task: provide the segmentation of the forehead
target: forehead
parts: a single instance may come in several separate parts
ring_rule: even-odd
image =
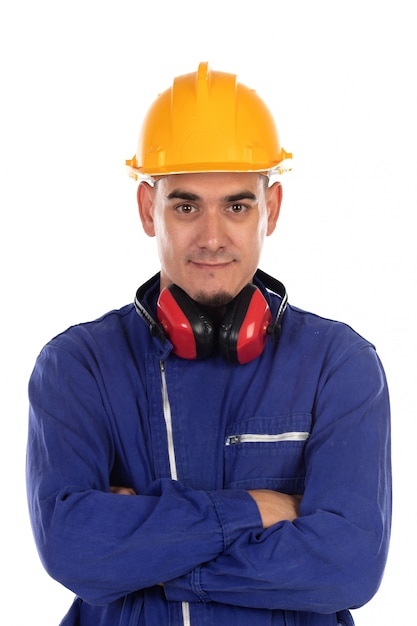
[[[208,195],[222,197],[241,192],[246,189],[255,195],[259,195],[261,191],[265,186],[266,177],[257,173],[241,173],[211,172],[209,173],[177,174],[165,176],[158,179],[155,187],[157,191],[167,196],[174,190],[183,190],[204,197]]]

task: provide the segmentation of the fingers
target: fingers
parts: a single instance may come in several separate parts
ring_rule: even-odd
[[[130,495],[137,495],[133,488],[118,486],[110,486],[110,492],[115,494]]]

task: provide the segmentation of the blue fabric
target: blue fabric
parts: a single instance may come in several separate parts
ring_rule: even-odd
[[[39,354],[29,385],[30,409],[27,461],[28,501],[35,539],[43,564],[50,575],[78,595],[62,624],[66,626],[139,626],[182,625],[188,610],[192,626],[220,625],[337,626],[337,613],[366,603],[378,589],[386,561],[391,521],[389,401],[384,371],[373,346],[345,325],[288,306],[284,316],[282,336],[278,345],[269,339],[262,355],[246,365],[228,365],[218,355],[202,361],[187,361],[172,355],[170,342],[152,338],[145,323],[130,305],[92,322],[75,326],[53,339]],[[263,530],[257,507],[246,490],[261,488],[304,494],[299,519]],[[169,455],[167,425],[161,389],[161,361],[164,365],[175,455]],[[264,440],[256,435],[309,432],[308,440]],[[133,487],[138,496],[109,494],[110,485]],[[232,439],[236,444],[226,445],[230,436],[253,434],[252,441]],[[274,311],[280,302],[276,296],[265,293]],[[346,610],[339,619],[343,624],[353,624]],[[149,295],[149,302],[154,302],[157,285]]]

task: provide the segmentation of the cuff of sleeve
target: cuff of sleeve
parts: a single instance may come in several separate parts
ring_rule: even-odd
[[[222,528],[224,545],[223,552],[245,532],[258,528],[262,529],[262,520],[256,503],[246,490],[221,490],[207,493],[213,503]],[[193,602],[210,602],[211,598],[202,587],[201,580],[201,567],[198,567],[185,575],[164,583],[165,597],[170,601]]]
[[[209,595],[202,589],[201,585],[200,576],[201,568],[199,567],[190,573],[164,584],[165,595],[168,601],[187,602],[191,603],[194,602],[206,603],[211,601]]]
[[[247,491],[243,490],[222,490],[207,492],[213,503],[223,531],[224,551],[238,538],[246,531],[252,530],[256,528],[262,528],[262,521],[257,504]]]

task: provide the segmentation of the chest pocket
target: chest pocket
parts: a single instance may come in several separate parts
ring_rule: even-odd
[[[288,416],[264,417],[253,417],[231,424],[227,431],[224,449],[224,487],[231,489],[271,489],[290,494],[303,493],[305,474],[304,449],[310,435],[311,423],[311,414],[296,414]]]

